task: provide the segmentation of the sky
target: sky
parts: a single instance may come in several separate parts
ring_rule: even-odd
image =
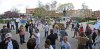
[[[0,14],[5,13],[3,12],[8,11],[15,8],[19,10],[21,13],[25,13],[26,8],[34,8],[38,7],[38,2],[39,0],[4,0],[0,0]],[[43,4],[50,3],[53,1],[57,1],[58,2],[58,6],[59,5],[66,3],[73,3],[75,9],[81,9],[82,7],[81,8],[82,3],[85,3],[88,7],[89,9],[96,10],[100,10],[100,0],[40,0],[42,2]]]

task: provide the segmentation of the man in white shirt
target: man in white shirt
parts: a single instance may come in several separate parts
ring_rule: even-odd
[[[69,44],[68,39],[66,35],[65,37],[64,35],[63,40],[61,44],[61,49],[71,49],[70,42]]]
[[[45,31],[45,37],[49,36],[48,35],[49,29],[49,27],[46,23],[45,29],[44,27]]]
[[[14,30],[14,23],[15,25],[14,21],[11,21],[11,30]]]
[[[33,33],[33,34],[36,38],[36,49],[40,49],[40,36],[39,29],[36,29],[35,33],[36,31],[36,34]]]

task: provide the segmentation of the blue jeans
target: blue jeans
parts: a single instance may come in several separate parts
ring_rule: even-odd
[[[25,41],[25,35],[20,35],[20,42],[22,45]]]
[[[45,37],[49,36],[48,35],[48,31],[45,31]]]
[[[56,45],[52,45],[53,49],[56,49]]]
[[[36,49],[40,49],[40,44],[37,44],[36,47]]]

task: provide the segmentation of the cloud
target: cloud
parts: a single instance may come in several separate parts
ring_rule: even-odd
[[[0,0],[0,13],[2,13],[11,9],[15,7],[16,8],[18,8],[21,12],[25,12],[25,9],[28,8],[34,8],[38,6],[38,0]],[[82,4],[82,3],[86,3],[86,5],[88,5],[90,9],[96,10],[100,10],[100,5],[99,7],[100,3],[100,0],[56,0],[58,3],[58,4],[61,3],[63,4],[64,3],[72,2],[74,4],[75,8],[76,9],[80,9]],[[50,3],[55,0],[41,0],[39,1],[42,1],[43,4]]]

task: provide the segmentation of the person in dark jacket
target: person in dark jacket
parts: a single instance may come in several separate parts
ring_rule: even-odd
[[[60,42],[62,42],[64,36],[68,36],[67,31],[66,33],[65,28],[62,28],[60,32]]]
[[[91,33],[92,35],[92,30],[89,25],[90,24],[87,24],[85,32],[85,34],[89,39],[86,44],[86,49],[90,49],[88,48],[92,49],[92,42],[93,44],[92,40],[92,36]]]
[[[11,29],[10,28],[10,24],[8,20],[7,24],[7,28]]]
[[[27,32],[28,30],[28,24],[29,26],[28,21],[25,26],[26,30]]]
[[[12,38],[12,34],[11,33],[7,33],[5,36],[5,40],[0,43],[0,49],[19,49],[19,46],[17,41],[13,39]]]
[[[33,25],[32,20],[29,24],[29,29],[30,37],[29,38],[33,37],[32,36],[33,29]]]
[[[6,34],[10,32],[10,29],[6,28],[8,27],[4,25],[3,28],[3,30],[2,28],[0,32],[1,34],[1,40],[3,41],[5,37]]]
[[[51,33],[48,37],[47,35],[47,40],[48,38],[51,42],[52,47],[55,49],[56,49],[56,43],[57,35],[53,33],[53,30],[51,28],[50,33]]]
[[[93,45],[95,42],[95,40],[97,36],[97,32],[95,31],[97,31],[94,27],[94,30],[92,34]]]

